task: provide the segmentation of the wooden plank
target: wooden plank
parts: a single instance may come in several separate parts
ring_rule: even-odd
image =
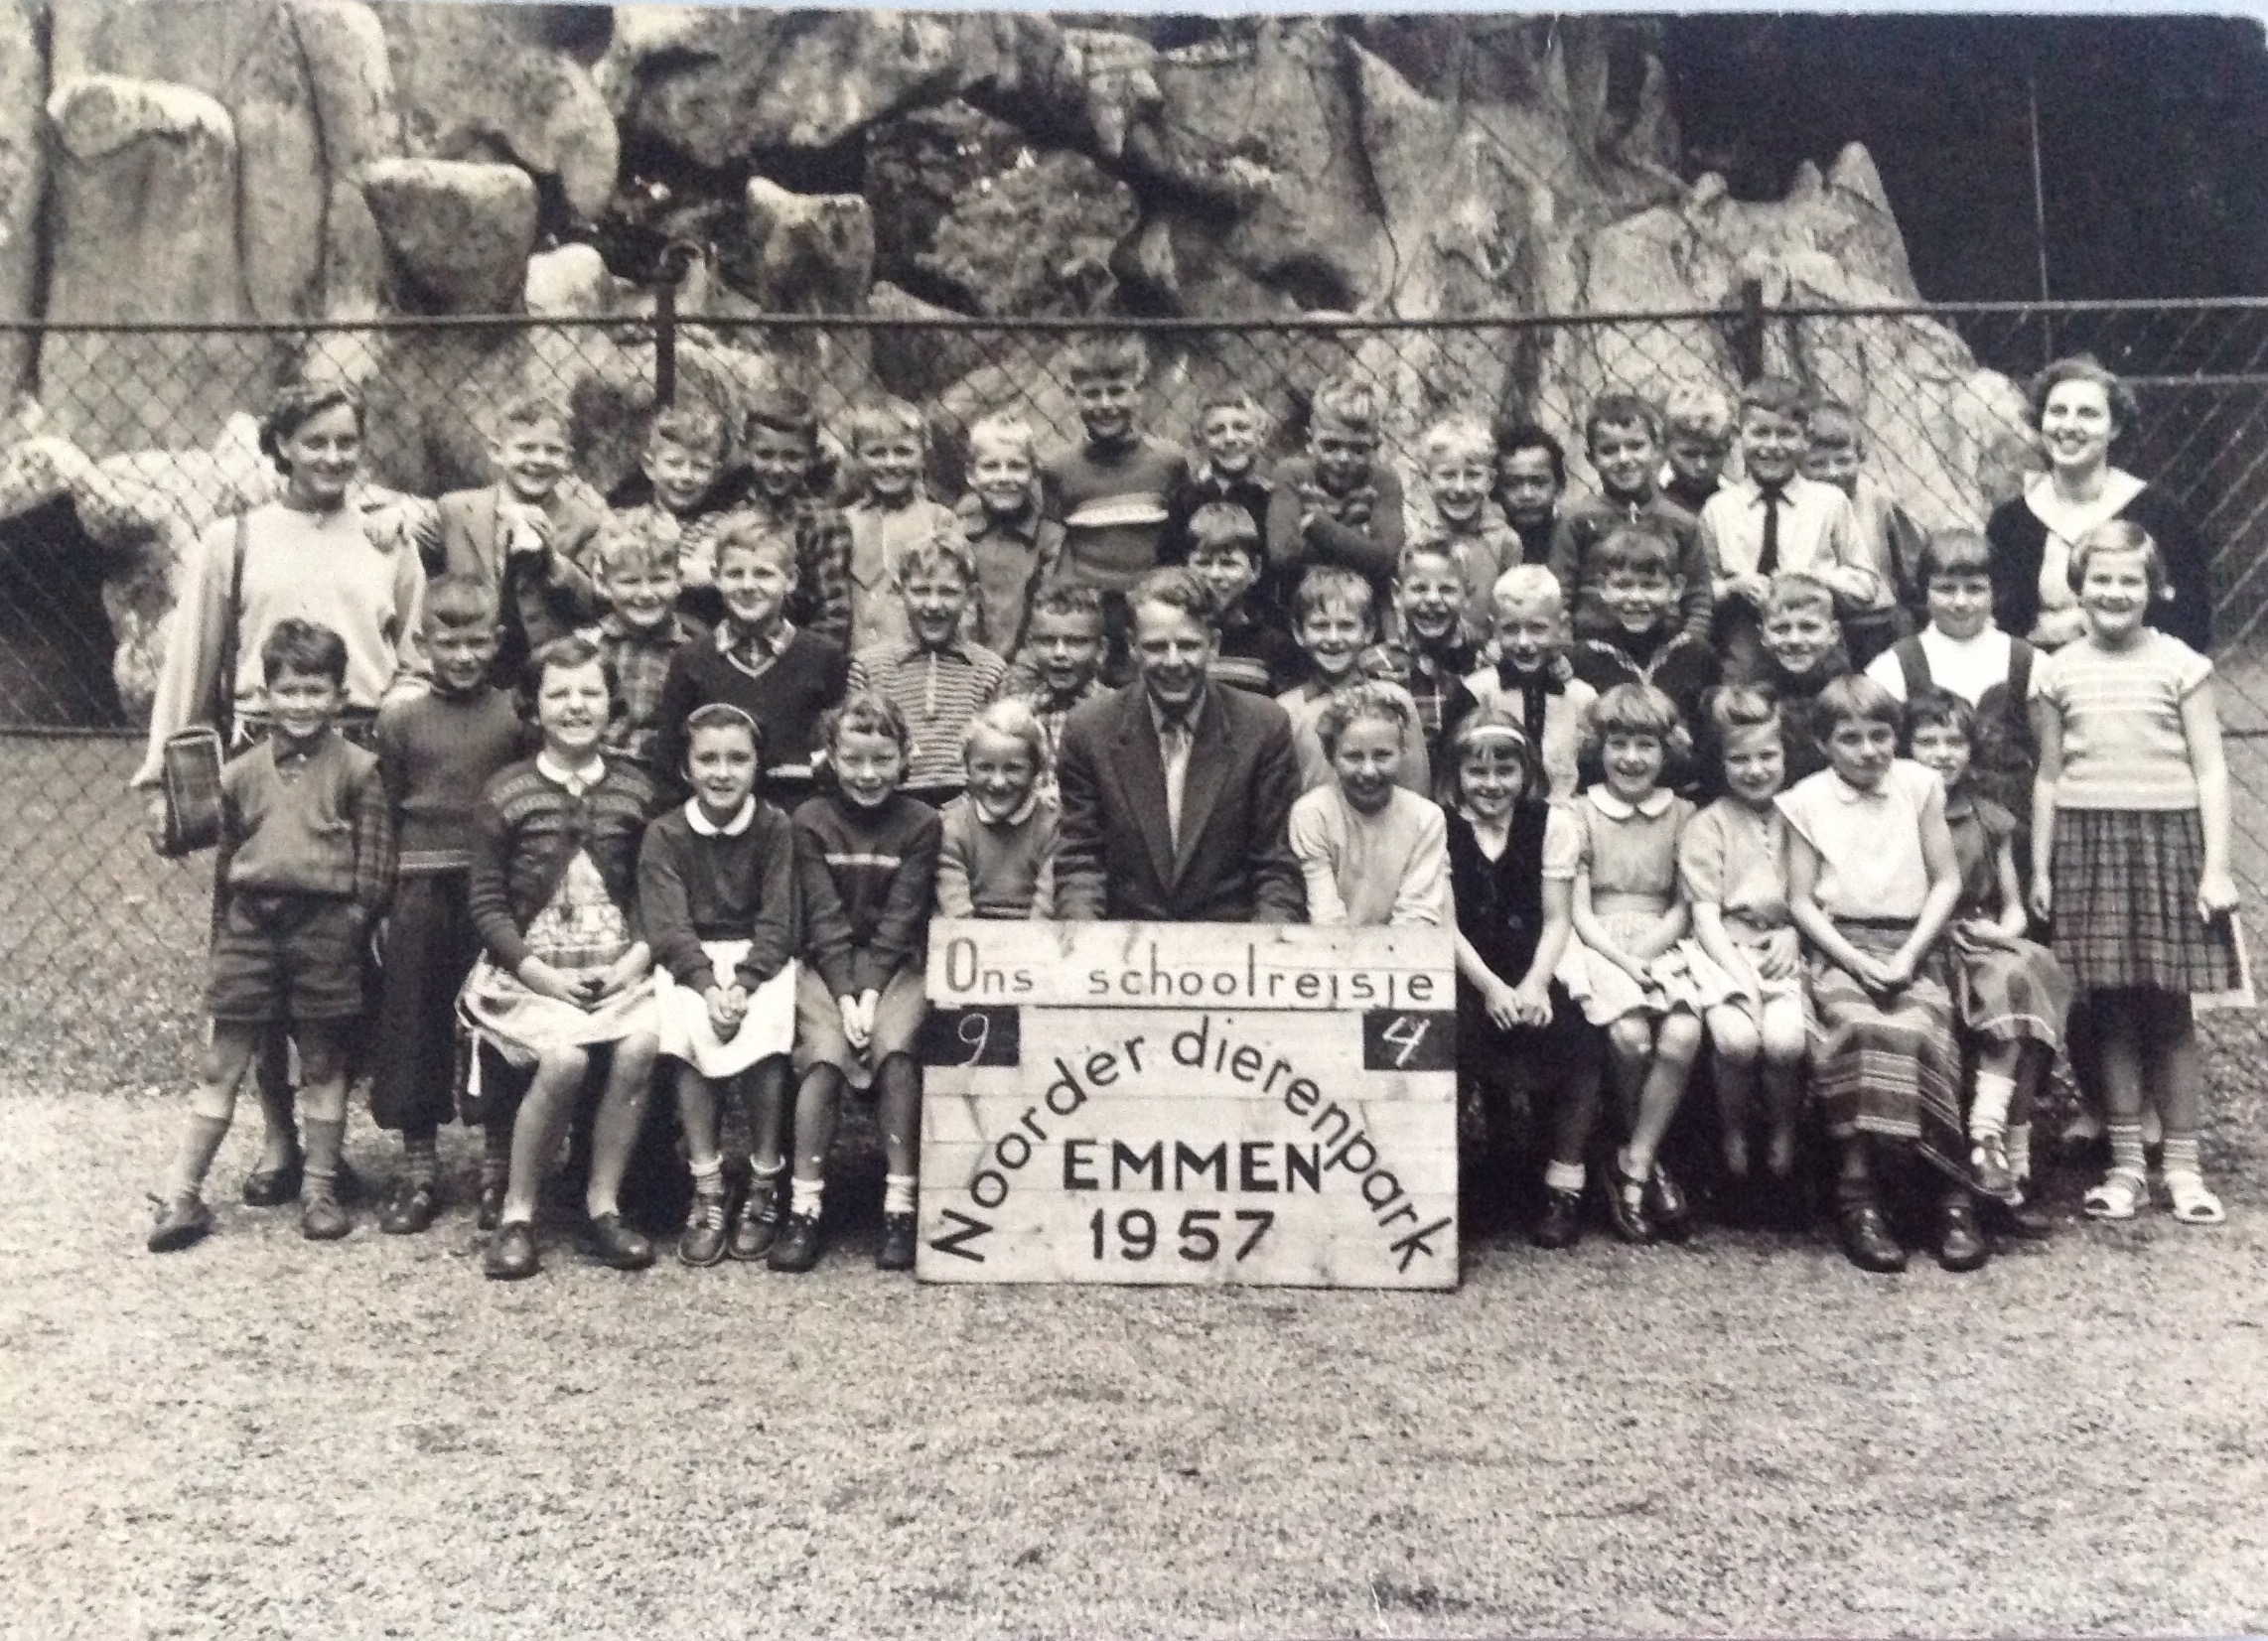
[[[1165,1006],[1339,1012],[1378,1009],[1437,1011],[1454,1009],[1454,937],[1449,929],[1341,929],[1294,925],[992,921],[936,919],[930,928],[927,988],[931,1004],[948,1009],[981,1004],[1137,1010]]]
[[[1455,1191],[1409,1199],[1408,1216],[1387,1227],[1347,1219],[1330,1199],[1314,1196],[1190,1198],[1171,1195],[1071,1197],[1032,1194],[1014,1198],[996,1215],[970,1215],[964,1206],[933,1209],[924,1188],[918,1273],[924,1282],[963,1283],[1350,1287],[1448,1290],[1459,1280]]]

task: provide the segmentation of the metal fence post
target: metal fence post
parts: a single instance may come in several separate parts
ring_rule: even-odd
[[[1734,359],[1743,382],[1753,381],[1765,372],[1765,336],[1766,314],[1764,287],[1760,279],[1749,279],[1742,282],[1732,323]]]
[[[687,239],[669,240],[657,258],[655,272],[655,408],[664,409],[673,406],[676,388],[677,291],[703,253],[700,245]]]

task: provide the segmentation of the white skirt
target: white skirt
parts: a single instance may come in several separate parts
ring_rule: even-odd
[[[677,983],[664,967],[655,970],[660,1054],[688,1063],[705,1078],[718,1079],[734,1076],[768,1057],[788,1054],[793,1046],[797,966],[792,960],[750,996],[747,1012],[732,1038],[722,1040],[715,1031],[704,995]],[[751,944],[746,941],[704,941],[702,945],[720,979],[731,976]]]

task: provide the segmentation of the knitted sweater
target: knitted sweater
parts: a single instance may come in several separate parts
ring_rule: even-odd
[[[698,802],[664,812],[646,830],[638,861],[639,915],[655,959],[679,984],[700,993],[720,982],[702,942],[746,939],[751,945],[731,977],[751,991],[780,973],[799,937],[799,890],[792,831],[787,817],[773,804],[752,800],[742,816],[720,828],[694,819]]]
[[[901,970],[919,969],[925,960],[927,926],[942,833],[937,810],[898,793],[870,811],[831,794],[808,800],[794,811],[793,826],[804,916],[804,950],[831,994],[839,998],[880,989]]]
[[[536,737],[518,718],[512,696],[497,688],[486,687],[464,696],[435,693],[388,703],[376,721],[375,742],[382,781],[393,814],[401,874],[421,875],[464,870],[470,866],[474,810],[489,779],[503,767],[530,752]]]
[[[995,824],[983,820],[967,795],[955,798],[942,809],[940,850],[936,879],[936,911],[946,917],[1002,919],[1048,919],[1054,916],[1053,867],[1060,815],[1056,801],[1036,794],[1019,815]]]
[[[350,898],[373,916],[382,907],[390,889],[394,862],[390,821],[373,754],[345,741],[334,730],[317,740],[303,754],[279,753],[273,738],[230,759],[221,772],[222,817],[220,880],[229,890]]]
[[[528,954],[523,931],[556,891],[577,850],[588,853],[614,901],[625,910],[635,940],[640,937],[635,892],[639,836],[656,799],[648,777],[625,759],[609,757],[597,782],[579,797],[550,777],[533,757],[507,766],[489,781],[475,810],[469,899],[474,925],[491,957],[501,967],[515,972]]]
[[[696,636],[671,655],[655,716],[655,767],[673,787],[681,783],[686,747],[685,718],[698,707],[719,702],[745,710],[762,727],[765,770],[798,776],[806,775],[817,744],[820,715],[844,700],[850,664],[839,644],[799,626],[780,653],[763,672],[751,673],[706,636]]]

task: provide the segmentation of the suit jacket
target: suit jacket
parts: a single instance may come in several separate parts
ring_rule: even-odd
[[[1063,731],[1057,767],[1062,810],[1056,871],[1058,916],[1123,920],[1295,922],[1305,918],[1305,894],[1300,869],[1288,845],[1289,814],[1301,786],[1289,718],[1273,701],[1209,683],[1198,709],[1185,788],[1180,848],[1173,848],[1167,817],[1163,762],[1145,687],[1137,683],[1074,708]]]
[[[552,526],[546,553],[510,559],[499,522],[499,486],[450,492],[438,498],[442,573],[476,577],[497,591],[504,634],[492,676],[504,687],[516,686],[527,657],[540,646],[596,619],[605,610],[586,564],[605,514],[567,495],[557,493],[544,510]]]

